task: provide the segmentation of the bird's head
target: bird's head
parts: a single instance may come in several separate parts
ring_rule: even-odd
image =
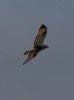
[[[42,51],[43,50],[47,48],[49,47],[47,45],[43,45]]]

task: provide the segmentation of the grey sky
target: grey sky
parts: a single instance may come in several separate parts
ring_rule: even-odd
[[[66,100],[74,100],[74,95],[73,97],[74,91],[74,81],[71,80],[74,80],[74,0],[0,0],[0,96],[1,100],[25,100],[23,99],[30,100],[28,99],[33,100],[37,99],[42,100],[49,100],[49,99],[53,100],[53,99],[57,100],[61,99]],[[22,64],[26,58],[23,56],[24,51],[33,47],[33,42],[36,35],[41,24],[45,24],[48,28],[48,35],[46,38],[45,42],[50,48],[47,49],[43,51],[34,59],[30,62],[22,66]]]

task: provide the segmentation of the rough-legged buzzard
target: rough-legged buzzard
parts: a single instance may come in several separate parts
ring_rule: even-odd
[[[40,51],[45,49],[49,47],[47,45],[43,45],[45,44],[43,43],[45,38],[47,34],[47,27],[43,24],[42,24],[39,29],[39,31],[35,39],[34,44],[34,48],[31,50],[24,52],[24,55],[28,54],[26,55],[28,55],[27,59],[23,64],[27,63],[29,61],[35,57],[36,57],[36,56]]]

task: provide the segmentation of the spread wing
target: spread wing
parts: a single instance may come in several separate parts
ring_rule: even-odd
[[[42,48],[44,40],[47,34],[47,27],[45,25],[41,25],[39,29],[38,35],[36,37],[34,43],[34,47],[36,47],[41,46]]]

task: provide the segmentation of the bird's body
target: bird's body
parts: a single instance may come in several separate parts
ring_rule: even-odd
[[[35,57],[36,57],[36,56],[40,51],[45,49],[49,47],[47,45],[43,45],[43,42],[47,34],[47,27],[45,25],[41,25],[39,29],[38,35],[37,35],[35,40],[34,43],[34,48],[31,50],[24,52],[24,55],[28,55],[28,58],[27,59],[23,64],[27,63],[29,61]]]

